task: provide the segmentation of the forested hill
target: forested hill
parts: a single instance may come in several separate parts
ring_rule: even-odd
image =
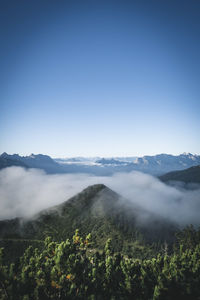
[[[43,300],[58,299],[81,300],[128,300],[132,299],[141,300],[169,300],[173,299],[196,300],[200,299],[199,285],[200,281],[200,231],[196,231],[192,226],[176,234],[177,228],[174,224],[135,205],[114,192],[104,185],[100,184],[91,186],[62,204],[43,211],[30,220],[17,219],[4,221],[0,221],[0,299],[5,300]]]
[[[166,174],[159,177],[163,182],[176,181],[181,181],[187,183],[200,183],[200,165],[196,166],[194,166],[190,168],[184,170],[178,171],[176,171],[170,172]]]
[[[121,251],[125,253],[129,253],[134,252],[142,255],[144,245],[149,244],[167,241],[170,243],[174,237],[174,233],[177,229],[175,224],[152,213],[143,209],[132,202],[128,201],[104,185],[100,184],[88,187],[76,196],[61,204],[43,211],[35,216],[30,220],[17,219],[4,221],[0,221],[0,237],[4,239],[19,239],[42,240],[47,236],[51,236],[54,240],[61,241],[72,236],[75,230],[79,227],[81,235],[89,232],[92,234],[95,247],[101,249],[109,237],[113,240],[113,247],[115,251]]]

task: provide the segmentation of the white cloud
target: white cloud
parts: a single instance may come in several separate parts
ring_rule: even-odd
[[[43,171],[36,169],[25,169],[18,167],[9,167],[0,171],[0,219],[5,219],[17,217],[30,217],[41,210],[61,203],[65,201],[90,185],[98,183],[103,183],[126,198],[153,212],[169,218],[183,224],[194,223],[200,223],[200,189],[192,190],[187,190],[183,188],[167,186],[154,177],[149,175],[138,172],[124,173],[118,173],[109,177],[99,177],[82,174],[64,174],[48,175]]]

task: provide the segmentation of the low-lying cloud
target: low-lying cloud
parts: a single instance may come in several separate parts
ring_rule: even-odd
[[[138,172],[124,173],[118,173],[108,177],[100,177],[83,174],[63,174],[49,175],[41,170],[35,169],[26,169],[19,167],[10,167],[0,170],[0,220],[18,217],[30,217],[42,210],[61,203],[78,193],[88,186],[99,183],[103,183],[127,199],[155,213],[168,218],[181,224],[200,224],[200,188],[193,190],[187,190],[180,186],[169,186],[161,182],[156,178],[152,176]]]

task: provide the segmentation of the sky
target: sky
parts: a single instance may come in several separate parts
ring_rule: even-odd
[[[200,154],[200,35],[200,2],[195,0],[186,1],[134,0],[97,1],[33,0],[0,0],[0,152],[17,153],[24,155],[35,153],[49,154],[53,157],[88,156],[138,156],[162,153],[179,154],[185,152]]]

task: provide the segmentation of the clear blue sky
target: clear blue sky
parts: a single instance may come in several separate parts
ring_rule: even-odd
[[[129,156],[162,153],[178,154],[184,152],[200,153],[200,1],[182,1],[143,1],[109,0],[101,1],[27,0],[22,1],[0,0],[0,86],[0,152],[17,153],[25,155],[32,153],[48,154],[54,157],[77,156]]]

